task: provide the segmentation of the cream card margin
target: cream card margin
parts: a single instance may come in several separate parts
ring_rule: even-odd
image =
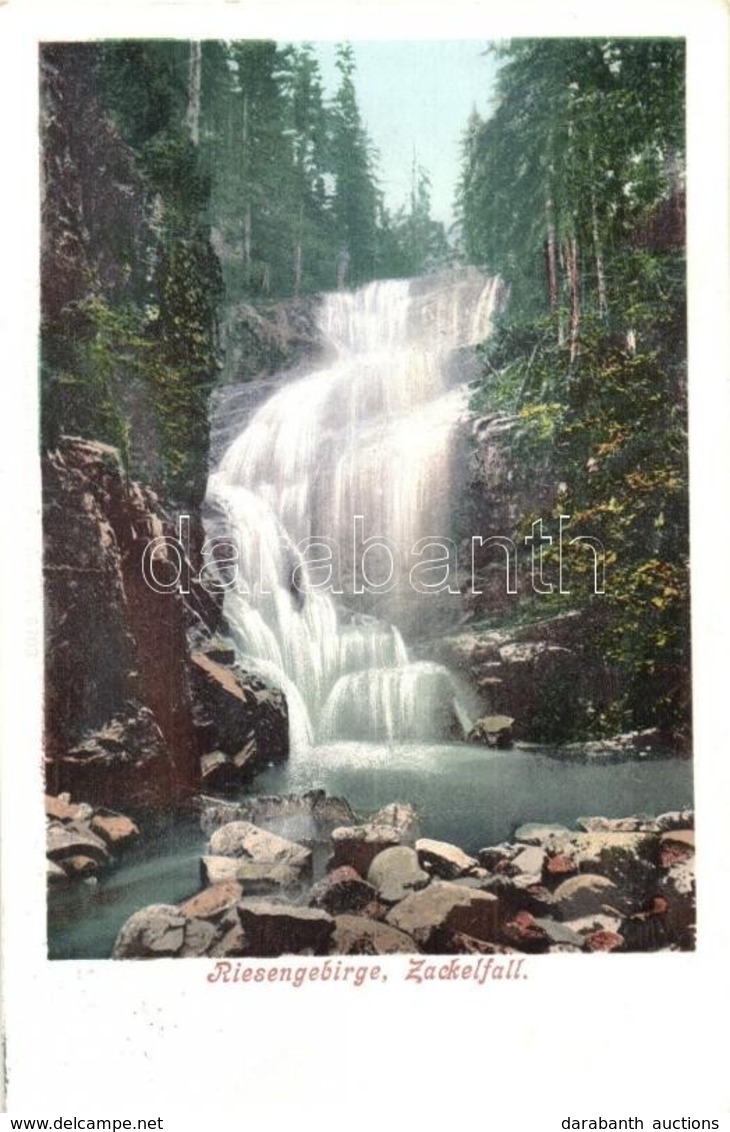
[[[0,7],[0,121],[2,129],[0,304],[3,534],[0,653],[2,752],[3,981],[10,1111],[13,1115],[165,1117],[167,1130],[187,1127],[193,1115],[236,1119],[291,1117],[306,1129],[329,1116],[360,1126],[407,1122],[426,1129],[464,1117],[490,1128],[558,1128],[563,1116],[716,1116],[730,1111],[724,1044],[717,1035],[728,999],[730,939],[727,887],[730,741],[727,704],[728,603],[725,590],[728,537],[724,513],[730,481],[730,379],[728,375],[728,8],[719,0],[535,3],[531,0],[363,3],[208,2],[48,3],[14,0]],[[519,35],[686,35],[688,42],[691,485],[691,525],[698,838],[699,946],[696,955],[536,957],[524,984],[490,986],[405,984],[402,960],[385,960],[389,983],[358,990],[341,986],[209,987],[206,961],[125,964],[46,961],[43,842],[39,768],[41,623],[36,378],[38,216],[37,159],[37,44],[45,39],[145,36],[304,39],[498,38]]]

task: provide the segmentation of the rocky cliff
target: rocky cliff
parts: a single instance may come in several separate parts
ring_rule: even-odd
[[[143,574],[142,557],[150,540],[176,534],[172,520],[153,491],[125,478],[116,450],[99,443],[65,437],[44,461],[44,543],[46,665],[45,758],[47,789],[52,795],[63,791],[94,804],[130,809],[173,804],[195,792],[214,773],[208,784],[234,784],[265,763],[288,755],[286,705],[282,694],[236,668],[226,644],[219,604],[195,581],[201,534],[192,526],[189,553],[190,593],[155,591]],[[154,573],[159,583],[174,582],[180,566],[173,544],[161,542]]]

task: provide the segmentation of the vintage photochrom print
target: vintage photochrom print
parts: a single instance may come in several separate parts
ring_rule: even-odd
[[[45,653],[44,748],[49,960],[204,958],[209,982],[371,979],[377,957],[398,955],[414,983],[439,970],[477,982],[520,980],[527,957],[539,953],[635,953],[692,951],[696,945],[690,641],[685,220],[685,40],[677,36],[418,40],[111,38],[39,44],[42,189],[40,379]]]

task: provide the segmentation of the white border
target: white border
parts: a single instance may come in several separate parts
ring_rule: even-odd
[[[632,0],[618,3],[438,2],[280,4],[272,2],[48,3],[18,0],[0,8],[0,96],[4,165],[0,186],[3,229],[0,303],[3,503],[1,710],[3,766],[4,984],[12,1115],[165,1116],[168,1131],[222,1115],[240,1123],[287,1116],[305,1129],[329,1121],[429,1129],[465,1121],[492,1129],[559,1128],[562,1116],[717,1116],[730,1110],[726,1057],[714,1018],[728,998],[727,840],[730,754],[725,657],[730,638],[724,584],[728,541],[723,509],[730,476],[728,346],[728,15],[722,0]],[[36,53],[38,40],[112,36],[241,37],[328,39],[495,38],[510,35],[686,35],[688,39],[691,469],[697,809],[699,813],[699,949],[696,955],[547,957],[530,961],[531,979],[519,985],[416,987],[402,983],[403,962],[388,960],[389,983],[373,987],[209,987],[206,963],[48,963],[44,956],[43,828],[39,805],[40,645],[39,526],[35,378],[38,231]]]

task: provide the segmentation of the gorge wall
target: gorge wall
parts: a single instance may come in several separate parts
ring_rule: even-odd
[[[237,669],[230,654],[216,637],[221,621],[218,604],[196,580],[201,535],[193,520],[186,570],[191,576],[190,593],[154,591],[143,574],[142,556],[151,539],[160,541],[153,572],[160,583],[173,582],[181,566],[174,539],[175,522],[152,490],[125,478],[115,449],[79,438],[63,438],[44,460],[45,626],[46,641],[45,756],[47,792],[71,792],[72,797],[126,810],[175,804],[206,785],[226,785],[245,780],[262,762],[287,757],[287,707],[280,693]]]

